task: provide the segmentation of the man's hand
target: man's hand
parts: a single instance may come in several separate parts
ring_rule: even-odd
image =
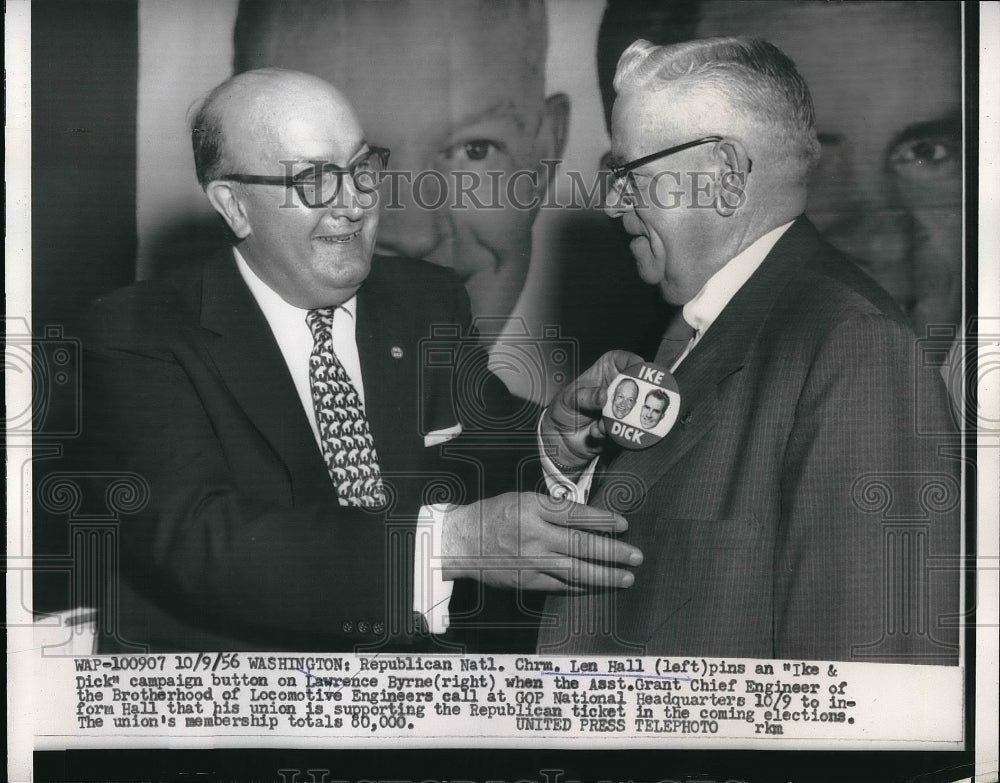
[[[620,533],[627,529],[627,520],[615,513],[533,493],[509,493],[445,511],[443,526],[444,578],[468,577],[498,587],[518,587],[535,590],[581,592],[587,588],[624,588],[632,585],[634,576],[621,566],[639,566],[643,560],[641,550],[602,533]]]
[[[592,366],[555,396],[542,415],[540,430],[542,444],[546,454],[560,471],[572,478],[579,474],[587,464],[601,453],[606,435],[601,411],[607,400],[607,388],[617,375],[629,366],[643,361],[641,357],[626,351],[612,351],[605,354]]]

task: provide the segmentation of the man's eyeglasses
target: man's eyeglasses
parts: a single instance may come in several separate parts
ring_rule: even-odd
[[[350,174],[355,188],[360,192],[371,193],[377,189],[387,166],[391,150],[381,147],[371,146],[364,156],[346,168],[332,163],[323,163],[313,166],[293,175],[275,176],[233,173],[224,175],[218,178],[248,184],[277,185],[294,188],[303,204],[310,208],[322,208],[330,205],[340,192],[344,177]]]
[[[722,140],[722,136],[709,136],[668,148],[633,160],[619,165],[608,165],[613,177],[613,187],[623,190],[627,184],[631,188],[636,185],[632,173],[635,169],[673,154],[701,145]]]

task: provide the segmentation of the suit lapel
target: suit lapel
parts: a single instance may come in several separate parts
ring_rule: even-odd
[[[745,365],[752,346],[765,337],[761,332],[781,290],[787,284],[794,266],[809,255],[802,250],[804,245],[816,244],[816,231],[806,219],[800,217],[784,234],[749,280],[737,293],[680,366],[675,375],[681,395],[681,406],[675,426],[657,446],[642,451],[624,451],[609,463],[608,473],[640,478],[645,491],[663,477],[716,423],[718,406],[723,402],[727,385],[737,378]],[[615,481],[599,488],[597,503],[610,501]]]
[[[332,485],[315,442],[310,426],[280,350],[263,315],[239,274],[234,262],[229,258],[207,266],[204,273],[201,326],[216,335],[205,340],[206,348],[226,386],[250,420],[287,466],[292,482],[295,502],[305,502],[327,496]]]
[[[738,381],[745,377],[753,351],[767,336],[764,332],[778,296],[793,277],[797,265],[808,263],[819,242],[816,232],[806,220],[800,219],[787,231],[680,366],[675,375],[682,398],[677,424],[658,445],[643,451],[624,451],[612,460],[595,487],[593,501],[630,515],[629,538],[643,547],[649,564],[661,564],[683,576],[696,530],[690,527],[670,525],[671,508],[642,503],[652,487],[661,480],[669,480],[671,470],[714,428]],[[654,653],[652,640],[692,598],[696,580],[675,578],[678,574],[657,575],[655,566],[652,574],[641,572],[634,588],[616,593],[585,593],[575,597],[553,596],[547,600],[546,611],[558,615],[560,623],[541,628],[539,651],[566,654],[622,653],[622,645],[629,644]],[[614,634],[589,633],[572,636],[572,617],[588,621],[595,616],[616,624]],[[615,498],[627,496],[631,499],[626,509]],[[621,492],[623,484],[634,488],[639,484],[637,492]],[[671,487],[659,494],[669,499]]]
[[[406,436],[414,425],[413,415],[408,410],[418,392],[416,376],[408,369],[416,366],[414,341],[417,336],[401,332],[401,325],[405,323],[398,312],[404,305],[379,273],[379,259],[375,256],[371,273],[358,294],[356,337],[365,389],[365,408],[383,472],[400,472],[413,465],[404,448]]]
[[[717,387],[720,380],[738,370],[739,366],[723,369],[724,365],[720,360],[721,347],[716,340],[709,341],[711,330],[685,359],[675,375],[681,395],[681,406],[675,425],[665,438],[655,446],[644,450],[624,450],[609,464],[607,475],[611,480],[601,484],[598,503],[602,505],[613,503],[617,476],[626,480],[630,477],[638,477],[642,483],[642,494],[657,481],[693,446],[714,426],[716,420],[715,411],[719,401]]]

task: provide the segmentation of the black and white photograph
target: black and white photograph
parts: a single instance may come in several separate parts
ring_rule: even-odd
[[[8,780],[198,780],[724,781],[997,781],[998,368],[997,99],[990,77],[1000,12],[997,3],[763,0],[13,0],[6,5],[7,190],[5,362],[7,486]]]

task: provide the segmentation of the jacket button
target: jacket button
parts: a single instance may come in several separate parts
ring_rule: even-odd
[[[361,633],[368,633],[369,627],[367,622],[362,621],[358,623],[358,631]]]
[[[353,623],[347,621],[342,624],[342,629],[344,633],[349,633],[353,631]]]

